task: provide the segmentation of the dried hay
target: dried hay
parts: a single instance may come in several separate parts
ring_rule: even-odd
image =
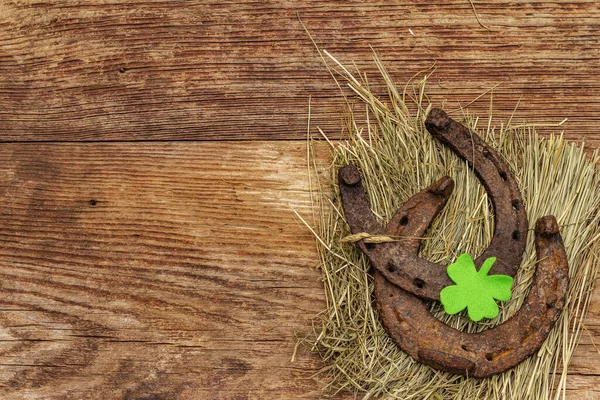
[[[539,352],[515,368],[503,374],[480,380],[440,372],[419,364],[400,350],[384,331],[373,305],[371,267],[366,257],[345,239],[349,234],[341,207],[335,177],[338,169],[349,163],[359,165],[373,210],[383,224],[411,196],[444,175],[449,175],[456,181],[456,189],[427,234],[420,251],[420,256],[434,262],[449,264],[461,253],[468,253],[475,257],[483,252],[493,236],[493,211],[485,190],[466,163],[431,137],[423,125],[430,106],[425,89],[428,70],[419,75],[422,79],[407,86],[400,92],[375,54],[375,62],[388,89],[387,99],[377,98],[370,90],[365,76],[358,78],[324,50],[332,63],[332,74],[342,77],[366,107],[365,121],[356,121],[352,106],[347,109],[342,141],[330,145],[331,164],[324,170],[311,156],[309,167],[315,208],[314,223],[307,224],[316,235],[328,308],[316,318],[313,332],[302,341],[320,354],[326,366],[319,372],[325,374],[326,392],[351,391],[359,398],[406,399],[526,399],[537,400],[564,397],[568,365],[582,331],[582,320],[586,312],[598,270],[598,249],[593,245],[600,237],[600,197],[596,195],[600,182],[597,152],[586,156],[583,145],[567,142],[560,136],[537,136],[534,124],[493,124],[491,110],[485,121],[465,114],[452,114],[484,138],[507,161],[520,186],[531,226],[541,216],[551,214],[557,216],[569,260],[571,282],[566,306],[558,322]],[[471,332],[482,330],[503,322],[519,309],[527,293],[536,265],[533,236],[530,231],[525,255],[513,288],[513,298],[501,306],[500,314],[496,319],[477,324],[469,321],[465,314],[446,316],[439,304],[431,303],[431,313],[455,328]],[[314,147],[309,139],[309,153],[314,156]],[[325,173],[327,182],[319,181]]]

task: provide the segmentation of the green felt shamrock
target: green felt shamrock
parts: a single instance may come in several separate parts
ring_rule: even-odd
[[[449,314],[455,314],[467,308],[470,319],[476,322],[484,318],[495,318],[498,314],[499,310],[495,300],[506,301],[511,297],[511,287],[514,280],[508,275],[487,275],[497,258],[492,257],[485,260],[478,272],[472,258],[467,254],[462,254],[451,264],[447,268],[448,276],[457,284],[443,288],[440,293],[440,299],[444,307],[445,312]]]

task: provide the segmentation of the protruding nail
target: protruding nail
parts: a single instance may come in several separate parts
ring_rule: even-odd
[[[427,129],[433,134],[432,129],[438,131],[445,130],[452,121],[449,117],[446,112],[439,108],[434,108],[430,110],[430,111],[426,119],[425,124]]]
[[[535,234],[540,235],[548,236],[553,235],[559,233],[559,229],[558,224],[555,217],[551,215],[547,215],[538,219],[535,226]]]
[[[361,176],[357,168],[351,165],[348,165],[339,170],[339,176],[340,178],[346,185],[353,186],[357,184],[361,181]]]

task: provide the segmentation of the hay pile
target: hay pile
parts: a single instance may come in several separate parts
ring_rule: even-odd
[[[342,240],[350,233],[344,219],[335,179],[338,168],[350,163],[359,165],[373,210],[383,224],[411,196],[445,174],[455,179],[456,187],[442,213],[437,217],[421,247],[420,257],[447,265],[462,253],[469,253],[474,258],[483,252],[493,236],[493,214],[491,204],[484,189],[467,164],[431,137],[422,124],[430,107],[425,91],[426,76],[399,92],[376,55],[375,61],[388,89],[387,99],[376,98],[369,89],[366,78],[357,78],[327,52],[322,52],[334,63],[333,68],[355,92],[366,108],[365,120],[357,122],[350,106],[345,117],[344,140],[331,146],[331,163],[325,172],[328,182],[319,181],[322,170],[312,157],[310,166],[316,213],[311,228],[316,235],[328,308],[315,320],[314,331],[306,340],[323,357],[326,392],[351,391],[361,398],[406,399],[545,399],[564,394],[568,365],[582,331],[582,320],[589,303],[591,291],[598,272],[598,251],[594,244],[600,236],[600,198],[596,194],[600,184],[597,153],[586,157],[583,146],[567,142],[560,136],[538,137],[533,125],[513,125],[510,120],[494,127],[491,113],[485,121],[455,112],[450,114],[483,137],[508,163],[519,184],[531,227],[540,216],[551,214],[557,216],[569,260],[571,282],[566,306],[553,331],[538,353],[505,374],[480,380],[439,372],[418,363],[401,351],[383,329],[373,303],[371,267],[366,257],[351,244]],[[483,330],[503,322],[519,309],[527,293],[536,265],[533,236],[530,231],[523,263],[516,277],[512,300],[502,304],[500,314],[496,319],[478,324],[470,322],[464,313],[454,316],[445,315],[440,304],[431,303],[431,312],[454,328],[472,332]]]

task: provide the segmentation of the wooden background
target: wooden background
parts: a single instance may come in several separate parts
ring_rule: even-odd
[[[319,399],[322,385],[310,375],[320,366],[317,358],[303,350],[291,364],[295,332],[307,332],[312,316],[325,307],[313,238],[294,218],[291,209],[309,215],[305,152],[308,98],[312,95],[312,120],[334,138],[338,134],[342,100],[298,20],[298,14],[320,44],[346,63],[354,62],[376,81],[369,45],[377,51],[399,83],[437,62],[429,89],[435,103],[448,99],[450,107],[464,105],[495,84],[494,109],[499,118],[508,116],[522,99],[514,118],[553,123],[569,118],[563,126],[567,137],[600,147],[600,78],[600,4],[596,1],[474,1],[480,19],[489,29],[479,25],[469,0],[435,1],[291,1],[57,0],[51,1],[3,0],[0,6],[0,399]],[[567,380],[569,399],[600,399],[600,292],[598,288]],[[489,96],[469,106],[474,113],[486,113]]]

